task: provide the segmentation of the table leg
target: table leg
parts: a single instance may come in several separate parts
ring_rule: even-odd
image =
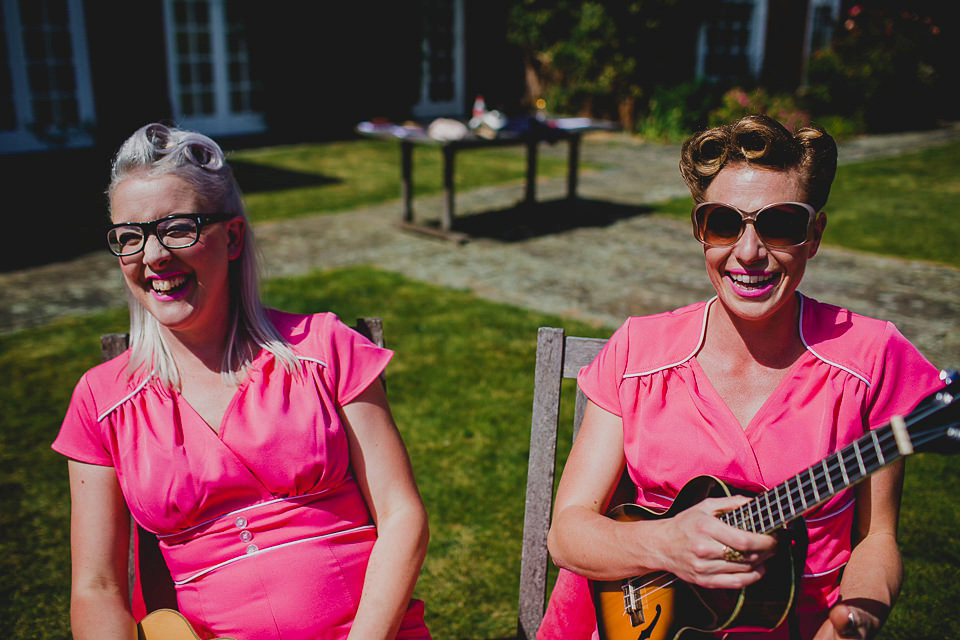
[[[567,190],[567,195],[568,199],[576,199],[577,195],[578,179],[578,170],[581,135],[577,133],[570,136],[568,142],[569,146],[568,161]]]
[[[441,223],[443,231],[449,231],[452,229],[454,217],[454,185],[455,163],[455,154],[456,150],[451,146],[444,145],[443,152],[444,167],[443,171],[444,195],[444,202],[443,217]]]
[[[526,143],[527,153],[526,181],[524,202],[531,205],[535,203],[536,199],[536,185],[537,163],[537,140],[531,140]]]
[[[412,223],[413,219],[413,209],[412,205],[413,195],[413,172],[412,168],[413,158],[413,144],[405,141],[400,141],[401,157],[401,193],[403,222],[408,223]]]

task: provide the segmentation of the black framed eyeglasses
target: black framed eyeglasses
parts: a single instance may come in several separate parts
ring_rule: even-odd
[[[728,204],[719,202],[704,202],[694,208],[691,215],[694,229],[694,235],[703,244],[709,246],[729,246],[735,244],[741,237],[748,223],[752,223],[759,238],[767,247],[784,248],[803,245],[811,240],[813,236],[812,232],[816,211],[811,205],[800,202],[780,202],[769,204],[755,211],[747,212]]]
[[[194,213],[175,214],[149,222],[137,223],[132,222],[109,225],[106,232],[108,248],[115,255],[120,257],[133,255],[143,250],[148,236],[153,233],[162,245],[169,249],[187,248],[196,244],[203,226],[232,219],[236,214],[219,212],[206,214]]]

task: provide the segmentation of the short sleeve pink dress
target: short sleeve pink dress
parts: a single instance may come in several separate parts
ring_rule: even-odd
[[[658,511],[666,510],[686,483],[698,475],[711,475],[739,488],[756,491],[776,485],[862,436],[867,430],[887,423],[894,414],[906,415],[924,396],[943,385],[935,368],[891,325],[801,296],[799,330],[806,350],[748,425],[742,427],[710,383],[695,357],[704,339],[708,310],[713,300],[654,316],[629,318],[616,332],[594,362],[581,370],[578,381],[585,394],[598,406],[622,418],[624,447],[628,473],[636,488],[636,504]],[[838,596],[841,572],[850,555],[854,505],[853,490],[848,488],[806,514],[809,544],[798,602],[798,617],[804,637],[810,637]],[[593,615],[592,606],[582,607],[568,589],[559,590],[539,638],[571,637],[552,634],[551,625],[585,627],[582,617]],[[786,622],[776,633],[757,637],[787,637]],[[567,575],[560,581],[568,587],[578,581]]]
[[[346,637],[358,606],[366,567],[377,532],[351,471],[348,442],[338,409],[354,400],[384,369],[393,352],[375,346],[329,313],[305,316],[270,311],[271,320],[293,348],[302,366],[299,372],[289,372],[266,350],[255,359],[224,415],[219,433],[210,428],[178,393],[158,384],[150,374],[131,378],[127,369],[128,353],[88,371],[79,382],[53,449],[83,463],[114,467],[128,505],[138,524],[159,537],[161,550],[176,585],[179,608],[202,637],[224,636],[260,640],[299,640]],[[411,601],[398,638],[429,638],[420,601]]]

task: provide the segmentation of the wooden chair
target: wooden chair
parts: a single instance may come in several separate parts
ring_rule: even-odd
[[[157,538],[152,534],[139,526],[131,520],[131,533],[128,562],[128,587],[134,614],[138,620],[151,611],[163,608],[177,609],[175,591],[172,579],[159,549]],[[125,333],[101,335],[101,351],[104,362],[121,354],[128,348],[129,335]],[[384,346],[382,318],[370,317],[358,318],[353,328],[379,346]]]
[[[591,362],[607,341],[602,339],[565,336],[564,329],[541,327],[538,331],[530,446],[523,531],[519,601],[518,640],[533,640],[544,616],[546,605],[548,565],[547,536],[552,511],[561,389],[563,378],[576,378],[579,369]],[[575,400],[573,434],[575,438],[584,414],[587,399],[578,387]]]

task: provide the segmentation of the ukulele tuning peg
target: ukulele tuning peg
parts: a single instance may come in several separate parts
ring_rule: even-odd
[[[960,375],[959,371],[947,369],[941,371],[940,378],[944,383],[944,387],[941,391],[937,393],[937,397],[945,404],[951,404],[960,393]]]

